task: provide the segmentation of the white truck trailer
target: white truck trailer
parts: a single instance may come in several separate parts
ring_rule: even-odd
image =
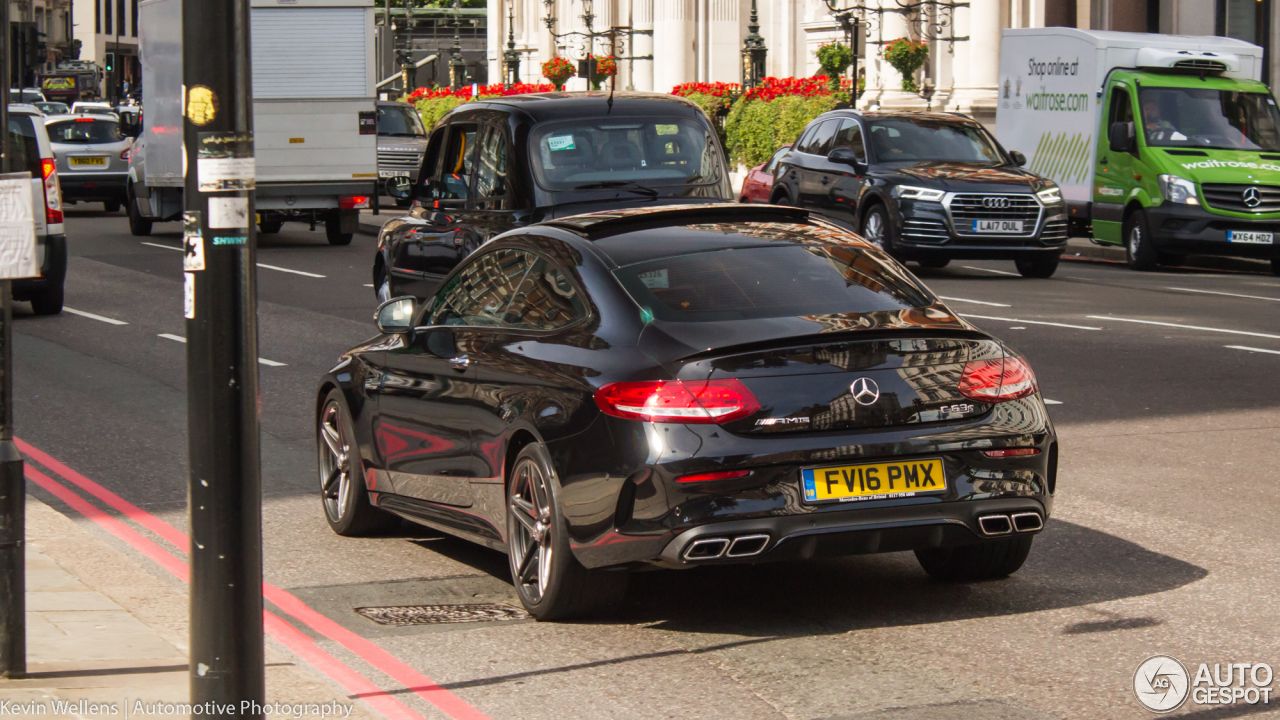
[[[275,233],[288,220],[324,225],[330,244],[348,245],[357,226],[359,209],[376,200],[377,170],[374,49],[374,0],[251,0],[251,54],[256,178],[255,203],[261,233]],[[139,4],[140,53],[143,75],[144,129],[131,154],[127,206],[132,234],[149,235],[153,222],[181,219],[184,178],[183,125],[182,0],[143,0]]]

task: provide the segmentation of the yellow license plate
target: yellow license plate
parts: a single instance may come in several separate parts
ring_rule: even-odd
[[[107,159],[103,157],[72,157],[68,159],[71,166],[92,166],[105,167],[107,164]]]
[[[801,469],[801,482],[805,501],[811,503],[834,502],[851,502],[904,497],[945,492],[946,482],[942,461],[937,459],[815,468]]]

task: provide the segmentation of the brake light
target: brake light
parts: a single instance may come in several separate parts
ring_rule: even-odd
[[[121,160],[128,161],[130,156],[130,148],[125,148],[121,153],[119,157]]]
[[[61,202],[60,191],[55,161],[51,159],[42,159],[41,162],[46,213],[46,223],[51,225],[64,223],[64,218]]]
[[[95,122],[95,120],[91,118],[78,118],[74,121],[77,122]]]
[[[1009,448],[1007,449],[993,450],[983,451],[983,454],[991,458],[1003,458],[1036,455],[1041,451],[1037,448]]]
[[[990,402],[1001,402],[1016,399],[1034,394],[1038,388],[1033,372],[1022,358],[1013,355],[998,359],[967,362],[964,367],[958,389],[963,396],[976,400]]]
[[[342,209],[347,209],[368,208],[368,196],[344,196],[339,198],[339,207]]]
[[[684,483],[691,482],[703,482],[728,479],[734,479],[744,477],[751,474],[751,470],[739,470],[735,471],[725,471],[704,473],[687,475],[676,478],[676,482]]]
[[[729,422],[750,416],[760,409],[759,402],[746,386],[735,379],[684,382],[680,381],[655,381],[614,383],[603,386],[594,395],[597,404],[604,413],[617,417],[663,423],[714,424]]]

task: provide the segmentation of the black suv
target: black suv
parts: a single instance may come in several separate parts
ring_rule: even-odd
[[[901,260],[915,260],[924,267],[943,268],[952,259],[1013,259],[1022,276],[1043,278],[1053,275],[1068,238],[1066,207],[1057,184],[1021,168],[1027,159],[1018,151],[1008,152],[976,121],[955,114],[838,110],[819,116],[809,124],[776,168],[772,203],[808,207],[857,232]]]
[[[694,103],[672,95],[640,93],[560,92],[505,97],[463,105],[447,114],[432,130],[418,180],[410,188],[413,207],[406,216],[388,222],[381,230],[373,270],[374,287],[380,301],[403,295],[429,298],[445,275],[480,245],[508,229],[565,216],[614,208],[733,200],[725,156],[711,122]]]

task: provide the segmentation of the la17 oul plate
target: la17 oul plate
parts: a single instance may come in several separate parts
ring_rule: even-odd
[[[816,468],[802,468],[801,481],[805,501],[809,503],[854,502],[905,497],[946,492],[947,488],[943,465],[940,459],[929,459]]]

